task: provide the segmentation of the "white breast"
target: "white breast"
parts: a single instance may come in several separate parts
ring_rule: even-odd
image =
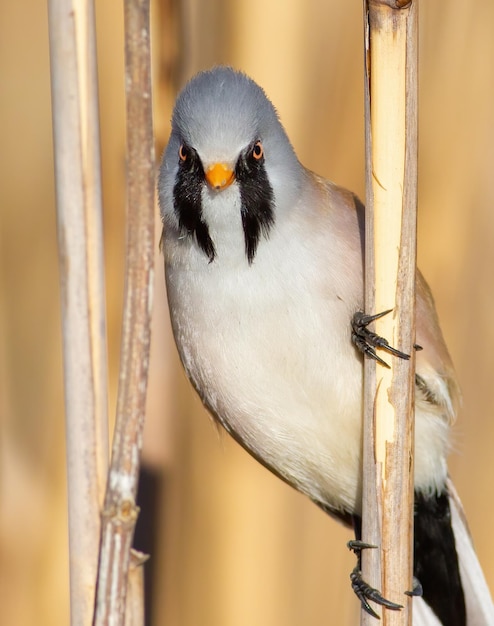
[[[320,230],[307,231],[300,215],[295,213],[273,228],[268,241],[262,239],[252,266],[246,261],[240,220],[225,238],[220,231],[211,233],[217,249],[217,258],[211,264],[190,238],[179,240],[171,234],[164,237],[168,295],[175,338],[186,371],[205,403],[225,427],[253,454],[298,489],[313,499],[340,510],[358,511],[360,507],[362,361],[351,342],[350,319],[361,303],[361,252],[357,237],[352,241],[327,238],[333,225],[323,224]],[[430,414],[430,406],[424,405],[417,409],[416,481],[423,488],[432,488],[444,480],[447,430],[443,420]]]
[[[262,241],[253,264],[249,266],[245,258],[242,238],[237,242],[238,258],[223,254],[216,238],[218,256],[212,264],[189,242],[179,242],[183,253],[168,254],[167,273],[168,295],[176,340],[185,369],[205,402],[227,429],[233,432],[249,450],[300,490],[312,498],[340,508],[351,509],[355,504],[359,471],[361,396],[361,362],[350,341],[349,319],[357,303],[348,301],[345,293],[329,293],[316,262],[315,252],[309,241],[299,247],[296,235],[288,228],[275,230],[268,241]]]

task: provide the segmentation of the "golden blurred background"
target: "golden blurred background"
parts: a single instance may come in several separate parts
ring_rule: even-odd
[[[152,625],[183,626],[303,626],[357,624],[358,605],[350,590],[349,575],[355,561],[344,546],[351,534],[262,468],[226,436],[218,435],[180,370],[169,328],[161,266],[158,258],[148,415],[143,453],[155,522],[139,532],[154,548],[145,572],[154,573]],[[63,391],[46,2],[27,0],[0,4],[0,600],[2,623],[19,626],[69,624]],[[474,540],[490,586],[494,590],[493,481],[494,265],[494,3],[451,0],[447,3],[422,3],[420,10],[420,84],[419,263],[431,285],[464,394],[450,467],[467,512]],[[195,71],[225,62],[246,71],[265,88],[280,114],[303,164],[364,196],[362,4],[331,0],[236,0],[152,0],[156,140],[159,154],[166,142],[174,93]],[[98,38],[111,415],[115,410],[123,282],[125,148],[122,3],[95,1]]]

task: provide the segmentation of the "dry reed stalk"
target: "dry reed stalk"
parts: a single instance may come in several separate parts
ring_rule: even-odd
[[[413,464],[414,422],[413,417],[414,379],[416,227],[417,178],[417,2],[393,0],[364,0],[366,52],[366,273],[365,309],[371,313],[393,309],[392,313],[375,322],[375,330],[395,347],[411,356],[410,361],[388,356],[389,370],[369,359],[365,361],[363,540],[380,547],[363,551],[363,577],[388,599],[403,605],[401,612],[376,608],[386,626],[412,625],[411,599],[403,593],[412,588],[413,532]],[[375,624],[375,619],[362,611],[361,625]]]
[[[145,622],[144,601],[144,570],[142,566],[148,557],[141,552],[132,549],[131,554],[129,567],[125,619],[125,626],[143,626]]]
[[[150,48],[149,0],[126,0],[124,4],[127,120],[127,203],[128,207],[126,256],[127,260],[121,360],[116,420],[111,461],[102,519],[101,542],[94,624],[98,626],[124,626],[131,547],[138,511],[135,501],[137,488],[144,421],[149,360],[154,251],[155,163],[152,115]],[[142,604],[142,598],[129,597],[129,605]],[[143,588],[131,585],[129,590]]]
[[[89,0],[49,0],[49,31],[59,253],[61,289],[66,425],[71,626],[87,626],[91,623],[94,601],[94,581],[96,577],[100,528],[100,509],[103,499],[108,460],[107,375],[105,309],[97,81],[94,16],[93,3]]]

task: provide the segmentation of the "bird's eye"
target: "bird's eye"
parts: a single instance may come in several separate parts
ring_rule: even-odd
[[[252,155],[256,160],[260,160],[263,156],[264,153],[262,144],[259,140],[258,142],[256,142],[252,150]]]
[[[179,157],[182,162],[185,162],[187,159],[189,155],[189,151],[187,147],[183,144],[181,144],[179,150]]]

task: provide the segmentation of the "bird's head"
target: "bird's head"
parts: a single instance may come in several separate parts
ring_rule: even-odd
[[[182,236],[191,236],[211,262],[216,256],[215,233],[241,226],[245,245],[245,253],[249,263],[254,259],[261,235],[268,236],[276,221],[276,213],[293,206],[299,190],[302,169],[273,106],[261,88],[244,74],[227,67],[218,67],[197,75],[189,82],[178,96],[173,113],[171,136],[162,161],[159,178],[159,199],[165,227],[174,228]]]

